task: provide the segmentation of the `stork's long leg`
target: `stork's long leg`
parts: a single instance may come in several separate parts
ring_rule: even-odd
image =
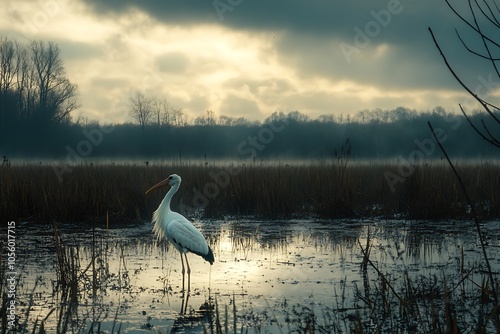
[[[183,276],[185,272],[185,269],[183,257],[183,253],[184,252],[180,251],[181,262],[182,266],[182,272]]]
[[[187,256],[187,253],[184,254],[186,259],[187,271],[187,272],[189,276],[191,272]]]
[[[190,289],[190,275],[191,271],[188,260],[187,255],[187,253],[183,254],[185,255],[187,268],[188,278],[188,289],[187,291],[189,295]]]
[[[182,267],[182,292],[186,291],[185,290],[185,269],[183,257],[183,253],[184,252],[180,251],[180,255]]]

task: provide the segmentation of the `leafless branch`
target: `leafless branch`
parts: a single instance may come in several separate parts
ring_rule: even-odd
[[[459,106],[464,116],[470,125],[481,137],[492,145],[500,147],[497,143],[498,141],[492,136],[490,136],[491,138],[486,137],[473,123],[470,119],[468,115],[466,113],[461,104],[459,104]]]
[[[449,0],[445,0],[445,1],[447,4],[457,17],[458,17],[471,28],[478,33],[480,33],[480,31],[466,19],[465,18],[464,16],[457,12],[455,8],[449,3]],[[487,36],[484,36],[485,39],[490,42],[494,45],[498,47],[500,47],[500,44],[495,41]]]
[[[469,0],[469,7],[474,20],[474,23],[480,36],[483,43],[483,45],[488,54],[488,59],[490,59],[493,67],[495,70],[498,76],[500,77],[500,73],[498,69],[491,53],[490,48],[486,40],[486,36],[485,35],[482,31],[480,24],[478,23],[476,14],[472,6],[472,0]],[[479,3],[478,5],[477,0],[474,0],[477,6],[480,8]]]
[[[450,71],[454,77],[465,90],[479,102],[482,106],[493,118],[496,122],[500,123],[500,121],[489,107],[491,104],[486,102],[470,89],[460,78],[453,69],[449,63],[440,46],[435,37],[431,28],[429,26],[428,30],[429,30],[434,42],[444,61],[447,67]],[[497,107],[494,108],[498,109]]]
[[[488,274],[492,289],[495,289],[496,284],[494,279],[493,274],[486,250],[486,246],[483,235],[481,230],[480,221],[477,215],[475,210],[475,206],[469,196],[466,188],[459,174],[452,163],[447,153],[441,143],[437,137],[433,128],[430,122],[428,122],[428,125],[431,130],[434,139],[437,143],[444,155],[448,163],[452,169],[466,198],[466,200],[471,210],[472,215],[473,215],[483,254],[486,265],[488,270]],[[499,311],[498,313],[499,300],[496,291],[492,294],[494,298],[496,308],[495,309],[495,316],[497,328],[500,324]]]
[[[467,45],[461,36],[458,32],[458,30],[456,30],[456,33],[459,39],[462,43],[462,44],[466,49],[466,50],[475,55],[479,57],[487,60],[491,60],[496,61],[500,60],[500,58],[491,58],[488,56],[481,54],[480,53],[473,50]]]

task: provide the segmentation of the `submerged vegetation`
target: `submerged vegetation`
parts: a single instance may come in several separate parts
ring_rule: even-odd
[[[172,203],[174,209],[192,218],[211,218],[249,216],[272,218],[308,217],[335,218],[360,218],[364,217],[426,219],[470,218],[470,209],[448,165],[443,161],[411,165],[398,162],[362,163],[349,162],[341,157],[337,161],[305,164],[265,163],[236,164],[222,163],[198,163],[123,165],[80,165],[67,168],[64,173],[59,172],[63,165],[28,165],[3,167],[0,176],[0,214],[2,219],[32,221],[71,221],[98,220],[107,215],[112,219],[143,221],[149,219],[165,192],[159,191],[145,196],[145,190],[170,174],[177,173],[183,178],[177,201]],[[500,164],[493,162],[463,162],[456,165],[467,188],[480,218],[500,218]]]

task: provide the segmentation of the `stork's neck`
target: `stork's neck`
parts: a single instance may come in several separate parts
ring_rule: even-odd
[[[167,211],[171,211],[170,208],[170,206],[171,200],[173,196],[177,191],[179,189],[180,183],[177,183],[168,191],[161,204],[161,206],[164,206]]]

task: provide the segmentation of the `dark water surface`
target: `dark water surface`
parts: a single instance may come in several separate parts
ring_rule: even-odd
[[[310,221],[302,220],[280,221],[228,220],[195,222],[211,244],[216,260],[213,267],[194,254],[188,254],[191,266],[191,290],[188,298],[183,294],[180,255],[164,242],[155,242],[151,224],[147,223],[112,226],[76,224],[58,224],[58,233],[63,242],[67,258],[76,259],[76,282],[72,288],[62,285],[56,246],[53,226],[28,223],[17,223],[17,305],[18,329],[29,332],[43,320],[46,331],[122,333],[170,333],[174,332],[201,333],[214,325],[214,314],[218,313],[231,331],[234,313],[239,333],[241,327],[250,332],[288,333],[308,326],[303,322],[314,313],[318,326],[335,321],[338,331],[349,332],[349,320],[366,305],[361,292],[372,286],[380,271],[396,286],[408,276],[417,281],[421,278],[444,277],[450,287],[461,283],[465,269],[472,271],[467,280],[470,289],[474,289],[474,282],[480,282],[484,263],[475,226],[472,222],[341,221]],[[494,273],[500,271],[500,222],[489,222],[482,225],[488,244],[488,253]],[[371,247],[369,257],[372,263],[363,271],[363,253],[361,247],[365,248],[368,240]],[[218,312],[199,311],[214,306],[217,301]]]

